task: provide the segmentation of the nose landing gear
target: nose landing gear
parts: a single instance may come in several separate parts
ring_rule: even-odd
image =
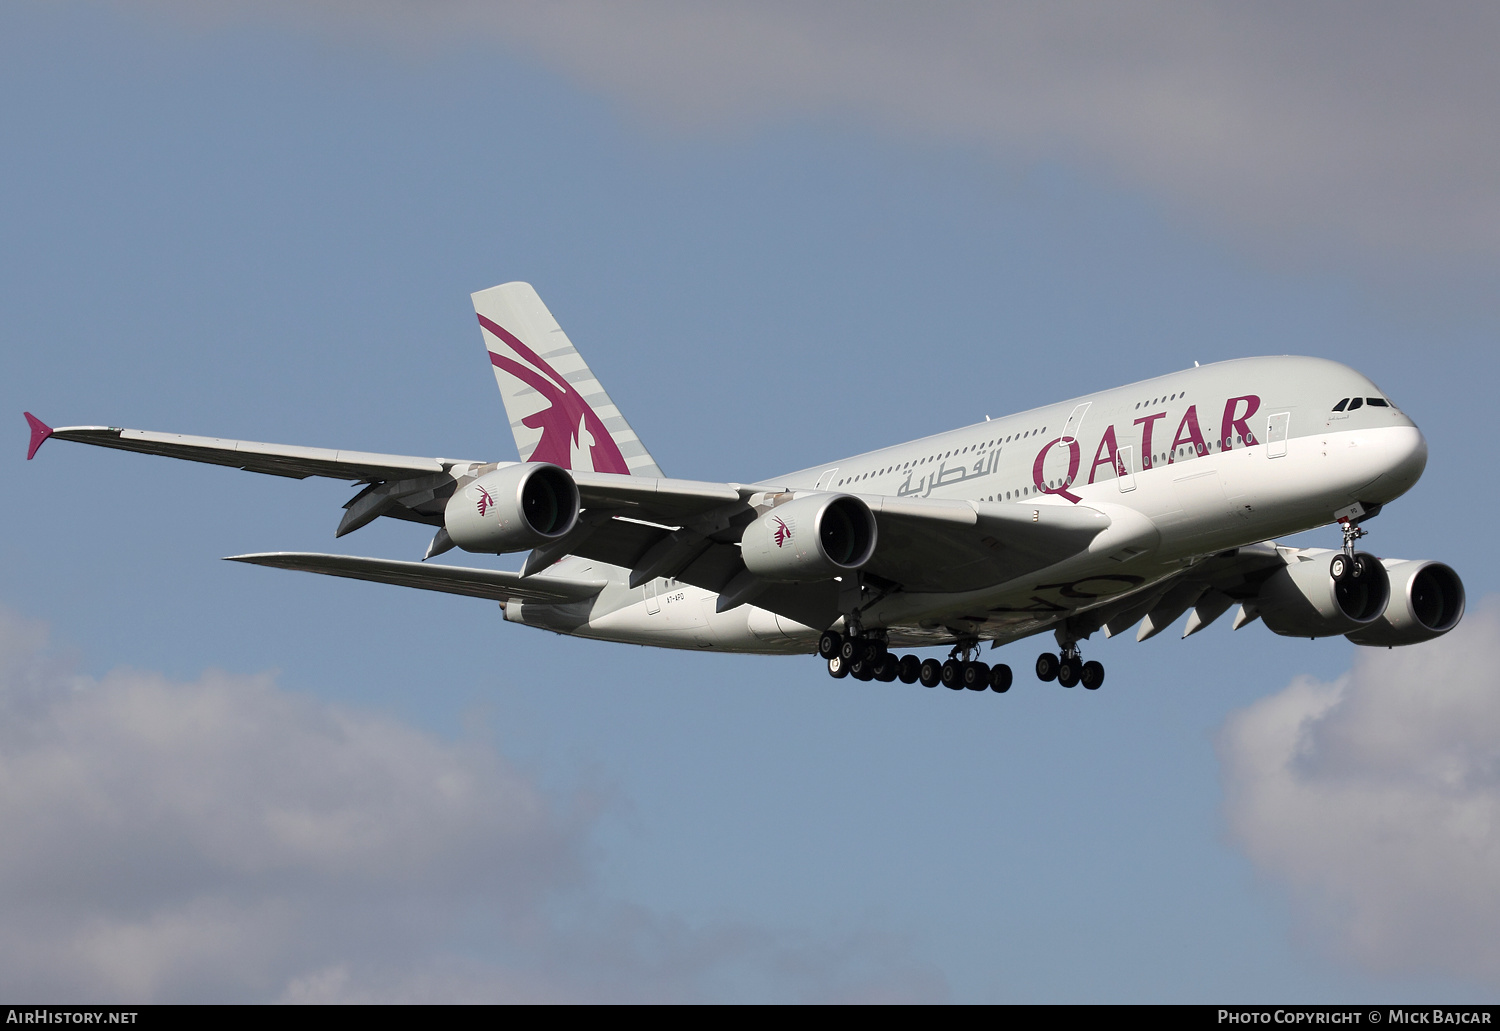
[[[1379,514],[1381,506],[1357,503],[1335,515],[1342,532],[1342,550],[1331,559],[1329,569],[1331,578],[1337,583],[1364,578],[1369,570],[1369,563],[1377,561],[1364,553],[1356,554],[1355,543],[1369,533],[1358,524]]]

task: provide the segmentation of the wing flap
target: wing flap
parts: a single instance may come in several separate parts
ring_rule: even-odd
[[[545,602],[562,604],[586,600],[598,594],[607,585],[605,580],[579,580],[537,575],[523,579],[519,573],[333,554],[278,552],[230,556],[227,560],[284,569],[303,571],[499,601]]]

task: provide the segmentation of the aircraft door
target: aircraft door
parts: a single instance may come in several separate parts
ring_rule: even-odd
[[[838,470],[837,466],[822,473],[815,486],[815,490],[828,490],[833,482]]]
[[[1085,402],[1075,407],[1066,422],[1060,438],[1065,442],[1072,440],[1076,440],[1084,418],[1092,402]]]
[[[1119,490],[1123,493],[1135,490],[1133,445],[1118,448],[1116,456],[1116,471]]]
[[[1267,457],[1273,459],[1287,455],[1290,412],[1270,414],[1267,421]]]

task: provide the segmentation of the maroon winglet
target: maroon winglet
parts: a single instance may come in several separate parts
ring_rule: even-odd
[[[26,460],[31,460],[43,442],[52,435],[53,429],[48,426],[29,412],[24,412],[25,417],[30,427],[31,437]]]

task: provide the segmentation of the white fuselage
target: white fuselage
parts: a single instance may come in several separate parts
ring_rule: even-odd
[[[1426,444],[1418,428],[1393,406],[1364,406],[1352,414],[1331,411],[1341,397],[1385,398],[1367,378],[1337,363],[1310,358],[1260,358],[1197,368],[826,464],[765,482],[793,491],[827,490],[870,497],[919,497],[1028,507],[1083,505],[1107,514],[1112,523],[1085,552],[1049,568],[959,594],[893,593],[864,612],[865,625],[887,629],[892,644],[918,646],[951,640],[950,622],[961,615],[978,637],[1003,642],[1021,638],[1056,623],[1059,613],[1088,609],[1143,590],[1206,556],[1331,523],[1354,502],[1385,504],[1411,488],[1426,465]],[[774,653],[811,652],[820,632],[749,604],[718,613],[713,592],[662,578],[632,590],[626,584],[628,570],[573,556],[558,564],[556,575],[610,580],[597,599],[571,606],[509,602],[505,618],[580,636],[654,646]]]

